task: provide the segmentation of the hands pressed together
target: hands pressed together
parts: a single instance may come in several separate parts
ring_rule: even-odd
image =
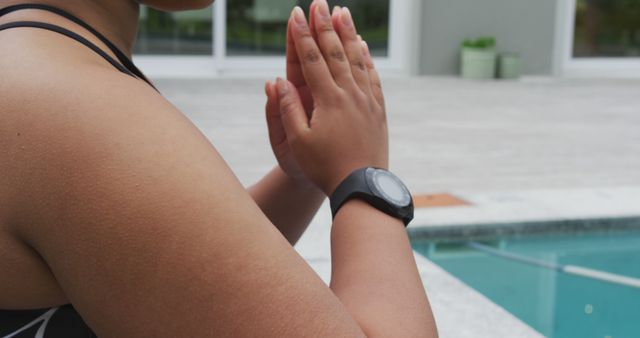
[[[281,168],[297,182],[312,182],[327,195],[331,195],[343,179],[356,169],[369,166],[388,169],[388,137],[384,99],[379,76],[375,68],[367,44],[358,34],[350,12],[347,8],[336,7],[330,12],[327,0],[315,0],[311,3],[309,22],[299,7],[294,9],[288,23],[287,44],[287,80],[278,78],[275,83],[268,81],[266,85],[267,102],[266,109],[270,141],[275,155]]]

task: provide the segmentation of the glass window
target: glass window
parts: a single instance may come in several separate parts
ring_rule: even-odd
[[[574,57],[640,57],[640,0],[577,0],[577,7],[573,53]]]
[[[169,55],[213,55],[212,23],[213,25],[212,7],[201,10],[168,13],[155,10],[141,5],[137,41],[133,53],[140,54]]]
[[[298,5],[307,10],[312,0],[233,0],[227,2],[227,52],[229,56],[244,55],[284,55],[286,46],[286,26],[290,13],[294,6]],[[369,44],[372,52],[376,56],[386,56],[388,52],[389,20],[389,0],[329,0],[330,8],[336,5],[349,7],[352,12],[360,33]]]

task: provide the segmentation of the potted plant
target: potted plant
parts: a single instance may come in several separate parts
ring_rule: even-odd
[[[516,79],[520,78],[522,65],[521,58],[518,54],[512,53],[501,53],[498,58],[498,77],[501,79]]]
[[[496,40],[492,37],[483,37],[476,40],[465,40],[462,45],[461,60],[461,74],[463,78],[472,79],[493,79],[496,75]]]

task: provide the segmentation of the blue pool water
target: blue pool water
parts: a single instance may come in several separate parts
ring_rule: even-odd
[[[640,288],[615,284],[567,274],[554,270],[516,261],[474,249],[463,243],[442,243],[413,240],[414,249],[512,313],[547,337],[558,338],[640,338]],[[549,236],[545,237],[505,238],[482,242],[500,251],[561,265],[576,265],[631,277],[640,278],[640,232],[625,233]]]

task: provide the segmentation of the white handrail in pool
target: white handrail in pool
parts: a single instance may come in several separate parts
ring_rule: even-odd
[[[611,273],[599,270],[592,269],[578,266],[569,265],[565,265],[562,269],[565,273],[586,277],[612,283],[630,286],[633,287],[640,288],[640,279]]]
[[[627,286],[636,288],[640,288],[640,279],[632,277],[621,275],[584,267],[571,265],[561,265],[556,263],[548,262],[496,249],[492,247],[475,242],[468,242],[467,245],[472,248],[492,255],[507,259],[512,260],[531,265],[542,267],[547,269],[560,271],[569,274],[615,284]]]

